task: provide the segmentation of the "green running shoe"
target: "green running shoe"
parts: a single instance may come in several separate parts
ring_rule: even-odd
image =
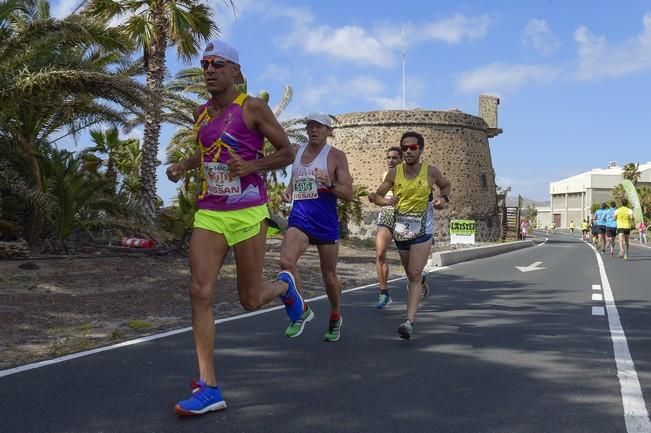
[[[314,313],[308,305],[306,310],[304,311],[300,319],[296,321],[290,323],[285,332],[285,336],[291,338],[298,337],[303,331],[305,324],[310,321],[314,318]]]
[[[335,342],[340,339],[340,335],[341,326],[343,322],[343,318],[340,316],[339,320],[330,320],[328,329],[321,340],[325,341],[330,342]]]

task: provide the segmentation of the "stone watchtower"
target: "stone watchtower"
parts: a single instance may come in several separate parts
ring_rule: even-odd
[[[423,161],[437,166],[452,183],[448,209],[435,212],[435,238],[439,241],[449,241],[449,219],[472,219],[477,221],[477,241],[495,241],[499,235],[499,225],[497,211],[495,177],[488,140],[503,132],[497,126],[497,112],[499,98],[482,94],[479,99],[479,117],[467,114],[457,110],[440,111],[406,110],[380,111],[337,115],[339,122],[335,124],[331,143],[346,152],[355,184],[366,186],[370,192],[376,190],[386,169],[385,152],[390,146],[398,146],[401,135],[407,131],[415,131],[423,135],[425,140]],[[368,238],[374,235],[377,207],[365,201],[364,223],[358,227],[349,227],[350,235],[361,238]]]

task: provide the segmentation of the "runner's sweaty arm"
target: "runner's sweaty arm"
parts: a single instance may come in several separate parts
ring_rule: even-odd
[[[439,197],[438,197],[432,201],[432,204],[435,209],[443,209],[448,202],[444,197],[446,197],[450,194],[451,185],[450,181],[445,177],[437,167],[433,166],[428,166],[428,172],[429,182],[432,186],[432,190],[434,190],[433,186],[436,185],[439,189]]]
[[[190,157],[182,161],[172,164],[167,168],[166,173],[169,180],[173,182],[177,182],[183,175],[187,171],[198,168],[201,162],[201,150],[197,147],[197,151]],[[195,123],[203,110],[203,106],[199,106],[193,111],[193,116]]]
[[[394,206],[397,200],[396,196],[388,199],[384,196],[392,189],[394,183],[396,172],[396,167],[389,169],[389,170],[383,181],[380,185],[377,190],[373,195],[372,202],[379,206]]]
[[[329,188],[332,193],[336,195],[339,199],[347,201],[352,201],[353,197],[352,181],[352,177],[350,173],[347,158],[345,153],[336,148],[332,148],[328,157],[328,166],[334,166],[333,175],[322,173],[316,177],[320,181],[330,182],[328,183],[334,187]]]

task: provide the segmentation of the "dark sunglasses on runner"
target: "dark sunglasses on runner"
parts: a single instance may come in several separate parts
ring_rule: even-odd
[[[411,151],[415,151],[420,148],[418,144],[411,144],[409,145],[401,145],[400,147],[402,151],[411,150]]]
[[[228,62],[220,60],[214,59],[209,59],[207,60],[203,59],[200,61],[201,67],[206,71],[211,64],[214,69],[220,69],[224,67]]]

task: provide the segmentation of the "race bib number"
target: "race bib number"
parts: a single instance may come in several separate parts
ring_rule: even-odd
[[[208,194],[213,195],[226,196],[241,195],[241,184],[240,177],[233,177],[229,174],[227,165],[219,162],[204,162],[204,169],[206,177]]]
[[[425,228],[425,222],[424,215],[408,215],[395,213],[394,238],[399,241],[404,241],[414,239],[424,234]]]
[[[307,175],[305,176],[299,176],[294,179],[293,186],[293,192],[292,196],[293,200],[299,200],[314,199],[318,198],[317,184],[316,177],[312,175]]]

